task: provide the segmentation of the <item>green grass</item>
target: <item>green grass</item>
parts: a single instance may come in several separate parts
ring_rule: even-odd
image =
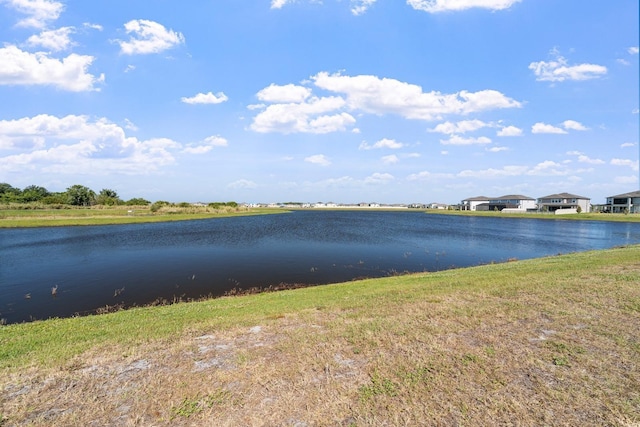
[[[430,210],[426,210],[426,213],[433,214],[467,216],[486,217],[517,218],[538,219],[561,220],[577,220],[625,222],[640,222],[640,214],[621,214],[599,213],[584,213],[557,215],[550,213],[540,213],[536,212],[526,213],[507,213],[488,211],[473,211],[437,210],[434,209]]]
[[[284,210],[263,208],[257,209],[241,209],[233,210],[229,209],[193,208],[184,209],[176,208],[170,212],[161,209],[158,213],[152,213],[148,207],[118,207],[114,208],[94,207],[92,208],[36,209],[30,210],[0,209],[0,228],[38,227],[129,224],[136,223],[163,222],[205,219],[235,216],[243,216],[286,212]]]

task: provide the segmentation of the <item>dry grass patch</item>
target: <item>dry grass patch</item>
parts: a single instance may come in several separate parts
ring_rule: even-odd
[[[28,425],[271,426],[530,425],[633,426],[640,422],[640,247],[628,248],[474,268],[305,289],[152,309],[156,322],[176,321],[175,316],[187,317],[191,310],[199,315],[182,326],[177,322],[165,334],[135,342],[104,338],[65,360],[48,364],[29,352],[5,366],[0,382],[0,426]],[[115,328],[117,319],[128,319],[125,312],[99,317]],[[38,325],[0,328],[0,334],[23,332]],[[233,322],[234,311],[243,317]]]

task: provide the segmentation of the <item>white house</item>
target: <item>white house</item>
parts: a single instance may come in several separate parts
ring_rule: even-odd
[[[462,200],[461,210],[475,211],[478,210],[488,210],[488,205],[490,198],[485,196],[476,196],[478,197],[473,197]],[[480,206],[480,209],[477,208]]]
[[[582,196],[568,193],[559,193],[542,197],[538,199],[538,210],[542,211],[553,212],[570,209],[575,210],[579,210],[586,213],[591,211],[591,206],[590,199]]]
[[[497,210],[505,212],[525,212],[529,210],[536,210],[536,200],[533,198],[521,195],[505,195],[498,198],[492,199],[489,202],[489,210]]]
[[[606,206],[608,212],[617,213],[621,213],[625,212],[632,213],[640,213],[640,191],[633,191],[635,192],[626,193],[618,195],[607,197],[607,201]]]
[[[536,209],[536,202],[533,198],[521,195],[506,195],[499,197],[494,197],[478,196],[462,200],[462,210],[479,211],[493,211],[495,210],[507,212],[524,212]]]

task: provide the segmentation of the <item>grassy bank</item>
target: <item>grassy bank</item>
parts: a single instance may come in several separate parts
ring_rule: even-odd
[[[228,208],[218,209],[207,207],[165,207],[156,212],[152,212],[149,206],[131,207],[105,207],[101,206],[86,208],[36,209],[18,209],[0,206],[0,228],[63,226],[104,225],[176,221],[276,213],[282,213],[288,211],[280,208]],[[584,213],[569,215],[557,215],[545,213],[514,213],[462,211],[428,210],[424,211],[412,210],[417,213],[469,216],[538,219],[609,221],[624,222],[640,222],[640,215],[634,214],[627,215],[619,214]],[[398,209],[387,209],[391,211],[398,211]],[[370,209],[374,210],[386,210],[384,209]]]
[[[638,425],[640,416],[640,246],[422,274],[411,275],[161,307],[142,308],[103,315],[0,327],[0,425],[338,425]]]
[[[551,213],[540,213],[536,212],[524,213],[508,213],[488,211],[468,211],[442,210],[430,209],[425,212],[432,214],[467,216],[488,217],[516,218],[539,219],[562,220],[612,221],[615,222],[640,222],[640,215],[636,214],[608,213],[582,213],[558,215]]]
[[[152,212],[148,206],[142,207],[101,207],[79,208],[45,209],[32,210],[0,208],[0,228],[96,225],[105,225],[176,221],[215,218],[234,216],[242,216],[284,212],[280,209],[251,209],[243,208],[231,209],[227,208],[217,209],[206,207],[174,208],[163,208],[156,212]]]

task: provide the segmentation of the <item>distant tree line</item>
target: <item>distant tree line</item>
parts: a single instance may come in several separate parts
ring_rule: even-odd
[[[63,192],[51,192],[42,186],[32,185],[28,186],[23,189],[17,188],[7,183],[0,183],[0,203],[4,204],[13,203],[23,204],[32,203],[38,203],[49,205],[91,206],[96,205],[114,206],[121,205],[140,206],[149,205],[151,202],[142,198],[133,198],[124,202],[119,196],[116,191],[109,189],[103,189],[98,193],[83,185],[73,185],[69,187]]]
[[[150,206],[151,212],[156,212],[163,208],[183,208],[205,207],[218,210],[238,208],[238,203],[233,201],[227,202],[213,202],[206,205],[183,202],[175,204],[167,201],[157,201],[153,204],[149,201],[142,198],[133,198],[125,201],[120,198],[116,191],[109,189],[103,189],[98,193],[83,185],[72,185],[63,192],[51,192],[42,186],[31,185],[22,189],[14,187],[7,183],[0,183],[0,204],[24,204],[26,209],[36,208],[42,205],[46,205],[52,207],[66,205],[84,207],[99,205],[104,206]]]

